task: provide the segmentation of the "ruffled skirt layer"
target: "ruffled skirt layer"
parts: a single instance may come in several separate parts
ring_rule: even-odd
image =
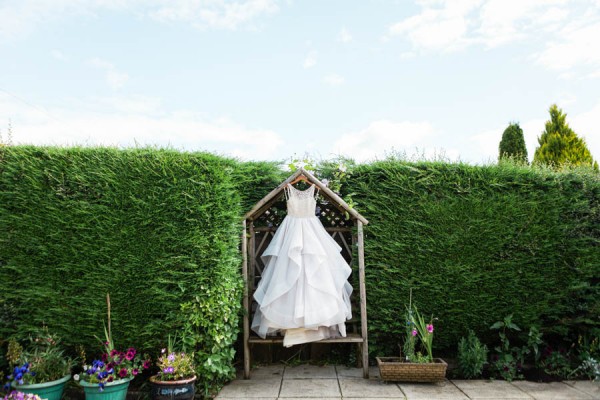
[[[288,346],[338,336],[346,336],[345,320],[351,318],[350,296],[352,292],[352,287],[347,280],[351,273],[351,269],[340,253],[341,248],[323,227],[318,218],[313,216],[304,218],[287,216],[282,223],[262,256],[266,266],[254,296],[258,304],[252,323],[252,329],[262,338],[280,331],[285,331],[284,345]]]

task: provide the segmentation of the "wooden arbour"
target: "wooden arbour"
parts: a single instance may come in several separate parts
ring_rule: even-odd
[[[245,216],[243,223],[242,245],[244,290],[243,301],[244,312],[243,323],[244,365],[244,379],[250,379],[251,345],[282,343],[283,337],[268,337],[264,339],[250,333],[250,319],[253,314],[253,296],[257,281],[262,271],[260,263],[260,256],[277,228],[277,216],[281,217],[280,211],[274,208],[276,204],[281,202],[285,187],[300,177],[304,177],[307,182],[316,186],[319,190],[319,195],[325,199],[327,204],[336,209],[337,213],[347,214],[356,229],[356,235],[353,234],[353,227],[342,218],[334,218],[333,226],[324,227],[342,247],[342,253],[347,259],[352,257],[352,251],[346,240],[350,236],[351,244],[357,246],[359,299],[360,303],[360,334],[354,333],[348,333],[346,337],[342,337],[323,340],[317,343],[353,343],[358,345],[361,351],[361,357],[364,379],[369,377],[366,298],[363,227],[369,222],[323,183],[301,167],[298,170],[274,189],[255,205]],[[261,217],[264,221],[266,215],[270,220],[267,226],[254,226]],[[332,214],[332,210],[323,210],[322,214]]]

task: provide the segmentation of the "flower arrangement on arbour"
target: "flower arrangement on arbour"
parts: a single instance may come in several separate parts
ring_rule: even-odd
[[[3,397],[3,400],[41,400],[40,396],[36,394],[29,393],[25,393],[18,391],[15,390]]]
[[[433,315],[427,323],[424,318],[419,312],[416,306],[412,305],[412,288],[410,294],[409,304],[406,308],[405,318],[406,320],[406,335],[403,347],[402,349],[407,362],[424,363],[433,362],[432,345],[434,333]],[[421,351],[417,351],[417,338],[419,342],[425,354]]]
[[[147,359],[143,360],[135,348],[131,347],[124,351],[120,351],[115,348],[111,333],[110,324],[110,298],[107,293],[108,315],[108,330],[105,325],[104,331],[106,340],[103,341],[104,351],[100,359],[96,359],[89,365],[83,365],[83,374],[74,376],[74,380],[80,380],[92,383],[97,383],[100,391],[103,391],[106,384],[120,380],[127,379],[131,379],[141,373],[143,369],[148,369],[151,365],[151,361]]]
[[[195,370],[193,360],[193,353],[175,350],[177,341],[175,336],[172,340],[169,335],[167,348],[163,348],[156,364],[159,369],[156,380],[161,381],[173,381],[186,379],[195,377]]]

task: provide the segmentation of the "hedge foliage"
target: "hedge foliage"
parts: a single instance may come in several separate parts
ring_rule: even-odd
[[[409,291],[413,287],[413,299],[421,312],[437,317],[435,347],[455,350],[459,340],[471,328],[481,337],[490,339],[489,325],[514,312],[514,321],[522,327],[541,326],[546,335],[570,335],[570,327],[580,330],[600,328],[600,305],[598,283],[600,276],[600,181],[594,172],[555,172],[511,165],[474,166],[431,162],[412,163],[389,159],[358,167],[346,185],[346,192],[352,192],[361,212],[371,222],[366,228],[365,249],[369,328],[372,353],[382,354],[396,348],[404,329],[403,313],[409,300]]]
[[[8,147],[0,148],[0,289],[4,309],[11,313],[0,326],[0,337],[20,336],[44,323],[69,345],[84,344],[91,356],[101,350],[96,336],[103,337],[103,322],[106,318],[105,293],[111,294],[113,336],[118,347],[134,346],[155,353],[166,344],[168,335],[182,329],[187,332],[186,343],[196,348],[199,380],[206,389],[232,375],[232,344],[237,337],[241,290],[238,254],[240,202],[235,184],[232,180],[233,162],[213,155],[152,149],[120,150],[105,148]]]
[[[111,292],[113,333],[118,347],[133,346],[155,352],[165,344],[168,333],[185,332],[185,343],[196,348],[201,383],[207,393],[232,373],[233,343],[238,336],[241,295],[239,243],[241,216],[289,175],[274,162],[241,162],[209,154],[150,149],[7,147],[0,147],[0,337],[23,336],[44,322],[69,345],[84,344],[90,353],[96,353],[105,315],[105,292]],[[405,327],[402,318],[410,287],[420,312],[437,316],[434,348],[455,350],[459,339],[471,328],[485,341],[491,341],[489,326],[512,312],[518,326],[541,325],[544,334],[570,335],[600,326],[600,183],[597,173],[576,171],[559,172],[513,165],[474,166],[436,162],[410,162],[393,159],[358,166],[340,175],[336,162],[323,162],[318,171],[342,192],[371,223],[365,227],[365,244],[370,345],[372,355],[393,355]]]

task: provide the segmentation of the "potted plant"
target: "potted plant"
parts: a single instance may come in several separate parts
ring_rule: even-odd
[[[30,338],[30,343],[24,351],[16,341],[11,341],[9,345],[8,358],[12,368],[12,373],[7,377],[11,381],[11,386],[18,392],[38,395],[42,398],[50,400],[60,400],[66,383],[71,377],[71,369],[75,362],[65,355],[60,343],[60,339],[55,335],[48,333],[48,327],[44,327]]]
[[[441,359],[432,357],[432,345],[434,333],[433,317],[427,322],[412,304],[412,296],[406,312],[406,334],[403,347],[404,357],[376,357],[380,373],[381,379],[385,381],[428,382],[435,382],[444,380],[447,367],[447,363]]]
[[[15,390],[3,397],[3,400],[42,400],[40,396],[36,394],[23,392]]]
[[[193,354],[175,349],[176,338],[172,339],[169,335],[168,345],[167,348],[163,348],[156,364],[159,369],[158,374],[150,378],[151,386],[151,397],[155,400],[189,400],[194,398],[195,392],[195,388],[194,384],[196,379],[195,370],[193,362]]]
[[[87,400],[125,400],[130,381],[144,370],[150,367],[150,361],[146,360],[142,361],[140,355],[132,346],[125,351],[121,351],[116,349],[112,338],[110,326],[110,299],[107,293],[108,317],[108,329],[105,327],[104,331],[106,340],[103,342],[104,352],[100,359],[96,359],[89,365],[84,365],[82,374],[74,377],[83,388]]]

